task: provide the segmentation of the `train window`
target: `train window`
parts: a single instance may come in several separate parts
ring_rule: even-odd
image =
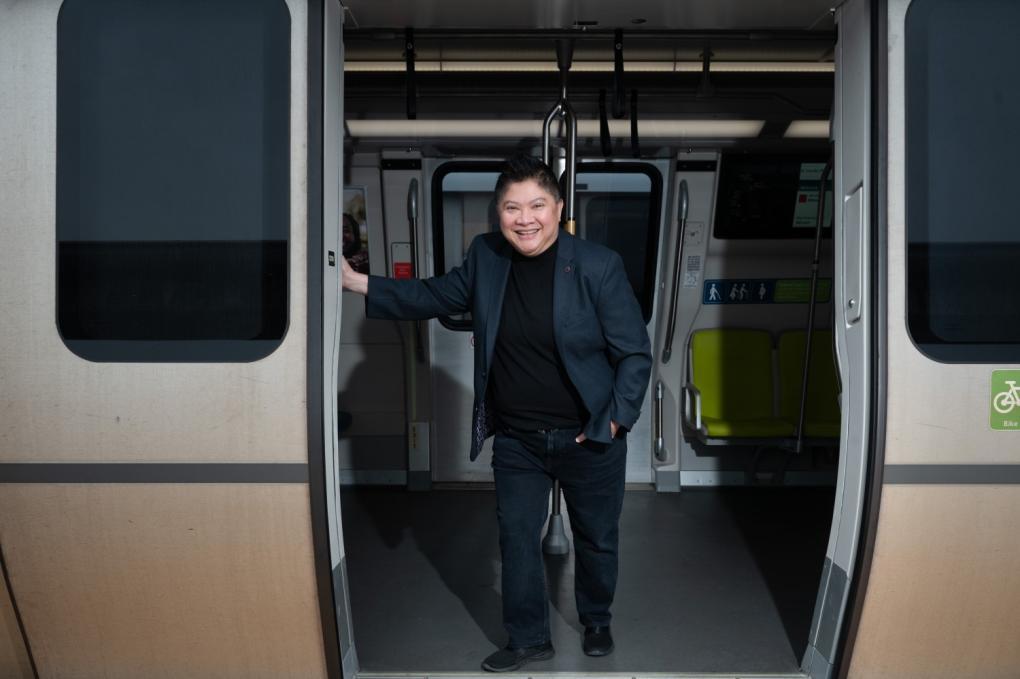
[[[657,248],[659,234],[662,187],[661,175],[654,167],[636,163],[593,163],[581,165],[577,174],[577,201],[578,235],[585,239],[600,243],[618,252],[622,257],[628,278],[640,303],[645,321],[650,320],[654,295]]]
[[[482,161],[478,162],[453,162],[442,165],[435,173],[432,184],[434,269],[436,276],[445,273],[463,263],[464,257],[471,242],[477,235],[499,229],[499,221],[494,196],[494,189],[503,163],[499,161]],[[471,326],[470,313],[441,317],[439,322],[451,329],[469,330]]]
[[[782,155],[759,155],[728,153],[722,155],[718,185],[714,232],[715,239],[766,239],[813,238],[817,224],[819,181],[827,160],[825,154],[808,156]],[[827,183],[826,200],[823,218],[823,234],[827,237],[831,236],[833,196],[831,178]]]
[[[905,25],[907,292],[907,322],[912,337],[921,350],[937,360],[965,362],[1020,362],[1020,278],[1016,275],[1020,254],[1020,232],[1017,215],[1017,187],[1020,183],[1020,136],[1016,126],[1020,116],[1020,92],[1015,85],[1014,28],[1020,24],[1020,5],[1010,0],[975,0],[965,3],[943,0],[914,0],[907,13]]]
[[[57,33],[57,151],[56,160],[57,324],[63,340],[74,353],[94,361],[252,361],[267,355],[281,343],[288,323],[288,248],[290,213],[290,16],[284,0],[220,0],[181,4],[175,0],[65,0],[59,15]]]

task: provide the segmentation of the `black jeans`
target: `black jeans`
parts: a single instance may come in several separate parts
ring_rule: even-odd
[[[618,527],[624,492],[626,464],[626,440],[623,432],[609,445],[588,441],[576,443],[577,430],[560,430],[542,432],[522,432],[509,429],[495,435],[493,460],[502,563],[502,600],[504,625],[509,635],[509,648],[519,648],[543,644],[550,640],[549,614],[541,540],[548,512],[549,493],[554,479],[559,479],[567,506],[575,549],[575,597],[580,622],[586,626],[608,626],[618,573]]]

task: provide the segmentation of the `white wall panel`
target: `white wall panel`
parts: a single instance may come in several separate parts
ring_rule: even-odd
[[[0,103],[0,176],[3,249],[0,256],[0,402],[0,461],[174,461],[304,461],[307,456],[305,403],[306,385],[306,146],[307,106],[305,33],[308,19],[300,1],[291,5],[291,191],[289,328],[281,346],[267,358],[248,364],[158,364],[94,363],[78,357],[65,347],[57,331],[55,304],[56,18],[60,3],[55,0],[38,2],[9,4],[0,23],[0,63],[6,64]]]

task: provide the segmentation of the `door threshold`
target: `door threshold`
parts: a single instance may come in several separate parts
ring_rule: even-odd
[[[492,679],[497,676],[512,677],[529,677],[533,679],[585,679],[591,677],[601,679],[623,679],[628,677],[632,679],[809,679],[808,675],[798,672],[793,674],[781,672],[643,672],[529,672],[525,670],[520,672],[504,672],[497,675],[487,672],[358,672],[356,676],[361,679],[429,679],[443,677],[449,677],[453,679],[463,679],[467,677],[474,679]]]

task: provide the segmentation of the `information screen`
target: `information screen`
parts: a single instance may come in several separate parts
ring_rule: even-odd
[[[772,239],[813,237],[818,218],[819,183],[826,164],[825,156],[724,154],[721,163],[716,205],[714,234],[716,238],[745,239]],[[831,174],[826,183],[824,212],[822,221],[824,233],[831,233],[833,196]]]

